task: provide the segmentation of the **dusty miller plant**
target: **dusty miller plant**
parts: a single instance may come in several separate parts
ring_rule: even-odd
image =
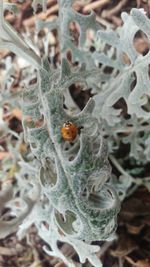
[[[149,177],[142,179],[135,179],[123,169],[114,157],[110,156],[112,163],[117,167],[121,174],[119,180],[112,176],[108,156],[117,146],[117,135],[119,131],[126,132],[131,125],[129,135],[122,136],[123,141],[131,144],[130,154],[139,161],[142,152],[144,164],[150,157],[149,122],[150,118],[149,107],[149,52],[145,55],[139,54],[134,47],[133,40],[136,33],[141,29],[149,39],[150,35],[150,28],[149,21],[142,10],[133,9],[130,14],[122,13],[123,26],[114,31],[109,29],[103,30],[97,22],[94,12],[86,16],[80,14],[73,10],[72,5],[74,1],[66,0],[59,0],[59,18],[51,22],[37,21],[37,30],[47,27],[50,31],[56,28],[59,35],[61,62],[56,69],[53,62],[49,62],[47,57],[41,58],[38,53],[26,43],[4,19],[3,14],[4,7],[1,0],[0,5],[0,48],[7,48],[30,62],[37,72],[37,83],[32,85],[25,84],[23,92],[23,118],[24,138],[30,146],[32,153],[29,157],[27,162],[20,158],[20,171],[15,175],[18,181],[20,208],[16,208],[13,199],[14,195],[11,188],[7,188],[2,191],[0,196],[1,202],[1,209],[6,205],[11,206],[11,215],[16,216],[12,221],[6,222],[2,216],[0,222],[0,237],[3,238],[17,229],[20,224],[18,235],[21,239],[26,233],[30,225],[35,224],[41,237],[48,244],[44,248],[49,255],[59,257],[69,266],[75,266],[71,259],[64,256],[58,246],[58,241],[65,242],[73,246],[79,256],[80,263],[84,263],[88,259],[94,267],[101,266],[101,262],[96,254],[99,250],[99,246],[91,245],[92,241],[113,239],[116,228],[117,215],[120,208],[119,192],[121,201],[126,195],[133,182],[136,188],[139,184],[145,184],[149,190]],[[69,87],[76,83],[81,83],[85,90],[90,87],[95,96],[89,100],[83,110],[79,112],[69,93]],[[61,134],[61,129],[65,121],[72,121],[80,130],[75,140],[71,143],[64,140]],[[121,114],[121,110],[115,109],[114,105],[121,97],[125,100],[130,118],[126,120]],[[78,24],[80,33],[77,46],[73,41],[68,27],[72,21]],[[88,48],[86,34],[89,29],[94,32],[94,40],[95,52],[91,53]],[[68,62],[67,55],[67,50],[71,50],[72,62],[78,62],[78,66],[75,67]],[[142,141],[139,135],[140,128],[145,132]],[[106,65],[113,69],[109,74],[105,72]],[[4,6],[15,12],[15,5]],[[34,10],[41,1],[33,1]],[[44,10],[46,1],[42,1]],[[141,150],[141,142],[145,149]],[[107,135],[107,141],[102,135]],[[102,67],[97,67],[100,62]],[[106,49],[108,43],[110,48]]]

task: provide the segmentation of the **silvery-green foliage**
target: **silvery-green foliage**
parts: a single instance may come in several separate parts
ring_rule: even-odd
[[[39,66],[40,62],[40,59],[36,54],[25,42],[19,35],[11,26],[11,25],[4,20],[3,13],[3,1],[0,1],[0,33],[1,31],[0,40],[0,49],[9,49],[13,52],[19,56],[21,55],[32,64],[38,66]]]
[[[134,169],[130,169],[124,170],[117,160],[116,160],[114,156],[110,155],[110,159],[114,165],[120,172],[121,174],[119,178],[117,180],[116,176],[113,176],[112,179],[112,183],[115,184],[116,187],[115,187],[121,201],[122,201],[127,197],[128,197],[134,193],[136,189],[140,186],[145,186],[150,192],[150,177],[139,178],[138,175],[144,168],[142,167],[135,167]],[[136,175],[137,177],[135,178],[131,175]]]
[[[130,15],[124,12],[122,13],[123,25],[115,30],[116,31],[110,30],[105,31],[101,30],[97,32],[98,41],[102,40],[102,41],[110,46],[110,49],[105,49],[105,51],[97,51],[92,54],[95,61],[102,64],[101,68],[104,72],[105,67],[111,67],[112,70],[108,81],[101,81],[97,87],[95,86],[97,93],[94,97],[96,104],[94,113],[98,118],[101,117],[105,126],[104,127],[107,135],[108,133],[112,144],[112,137],[119,145],[119,139],[124,143],[130,144],[130,157],[134,157],[138,162],[146,163],[149,158],[149,145],[150,147],[149,138],[150,130],[149,126],[150,120],[150,111],[149,107],[150,91],[149,67],[150,57],[150,53],[149,51],[144,55],[138,52],[138,51],[135,47],[135,37],[139,32],[144,35],[147,40],[147,48],[149,43],[150,33],[150,22],[143,10],[132,9]],[[120,99],[124,99],[128,114],[130,115],[130,119],[124,119],[121,112],[122,112],[123,106],[118,109],[114,108],[114,106]],[[125,137],[119,138],[117,133],[127,133]],[[143,131],[144,135],[140,136]]]
[[[63,92],[74,82],[86,79],[87,74],[90,75],[85,69],[79,68],[73,71],[65,58],[63,59],[61,69],[57,71],[44,60],[43,67],[39,72],[37,85],[28,87],[24,91],[24,105],[23,107],[24,119],[23,123],[27,140],[30,144],[32,152],[41,164],[39,178],[43,193],[51,204],[49,214],[52,214],[51,222],[56,229],[56,232],[51,243],[51,230],[47,230],[47,241],[49,240],[51,247],[58,256],[57,240],[68,242],[76,249],[78,248],[79,255],[82,262],[87,258],[98,267],[98,258],[94,256],[91,248],[91,254],[83,241],[89,243],[97,240],[104,240],[109,239],[116,229],[116,217],[119,210],[119,200],[113,186],[107,182],[111,175],[111,171],[107,156],[107,148],[105,140],[101,137],[98,121],[91,115],[94,107],[94,102],[91,98],[84,109],[78,114],[74,115],[64,110],[63,105]],[[61,133],[61,128],[66,120],[74,123],[78,128],[83,127],[80,134],[72,145],[63,140]],[[27,122],[26,117],[32,118],[33,122],[40,119],[43,115],[44,118],[42,126],[36,128],[33,124]],[[62,231],[62,235],[59,234],[58,229]]]
[[[59,34],[61,58],[61,64],[56,68],[45,58],[41,59],[39,55],[4,21],[2,1],[0,8],[0,26],[1,30],[0,47],[6,47],[24,58],[34,65],[37,70],[37,83],[33,85],[25,84],[23,95],[23,123],[25,139],[30,145],[31,151],[34,158],[30,158],[30,163],[21,162],[21,170],[16,176],[20,190],[20,196],[31,203],[30,213],[23,222],[18,232],[19,238],[23,237],[30,225],[34,222],[40,235],[50,247],[43,248],[50,255],[59,257],[69,266],[75,266],[72,260],[64,256],[58,246],[58,241],[65,242],[73,246],[77,252],[82,264],[88,259],[95,267],[102,266],[96,254],[100,247],[91,244],[92,241],[101,240],[109,240],[113,238],[116,227],[116,219],[120,206],[119,199],[116,192],[122,192],[121,201],[128,194],[128,190],[134,182],[131,175],[127,175],[121,168],[123,178],[128,177],[128,183],[124,185],[124,179],[111,181],[111,170],[108,160],[108,152],[106,141],[102,136],[101,129],[107,133],[113,132],[108,146],[110,150],[118,147],[117,134],[121,126],[123,133],[128,127],[128,123],[125,119],[121,120],[120,110],[113,109],[113,105],[122,97],[126,102],[131,119],[131,124],[137,129],[138,122],[142,128],[140,118],[148,123],[149,113],[140,108],[147,103],[149,92],[148,85],[149,79],[148,75],[149,53],[144,56],[138,54],[133,45],[133,38],[136,32],[140,29],[149,36],[148,20],[143,13],[143,11],[133,10],[131,15],[123,14],[124,25],[116,32],[109,31],[103,32],[96,21],[94,12],[86,16],[81,15],[73,10],[72,5],[74,1],[66,0],[59,0],[59,17],[53,22],[38,22],[37,26],[39,30],[43,27],[47,27],[51,30],[56,28]],[[91,87],[97,94],[94,99],[90,99],[82,111],[74,113],[70,107],[68,89],[71,85],[80,82],[84,88]],[[111,45],[111,49],[104,54],[104,51],[91,54],[84,46],[86,42],[86,34],[89,28],[96,32],[99,38],[103,39],[105,43]],[[63,140],[61,133],[61,129],[65,121],[72,121],[80,130],[75,140],[71,143]],[[70,34],[69,26],[72,21],[78,24],[80,33],[77,46],[75,45]],[[136,138],[140,140],[136,129],[133,134],[124,138],[123,142],[132,142],[128,139],[135,139],[133,143],[132,154],[134,154],[137,143],[139,152],[141,144],[136,142]],[[68,48],[71,52],[73,62],[78,61],[78,67],[74,67],[69,64],[67,58]],[[111,66],[113,70],[110,75],[104,72],[104,66]],[[131,64],[126,64],[121,56],[125,53]],[[144,137],[147,144],[149,143],[148,130]],[[104,65],[100,69],[95,66],[97,61]],[[33,7],[36,9],[40,1],[33,1]],[[149,178],[142,181],[149,187]],[[136,79],[136,84],[132,91],[131,86]],[[143,153],[149,156],[149,148]],[[17,216],[17,212],[14,207],[13,214]],[[144,92],[140,89],[144,83]],[[41,1],[44,8],[46,1]],[[115,49],[117,52],[114,60]],[[141,179],[136,182],[141,184]],[[134,116],[138,119],[133,121]]]
[[[123,98],[127,104],[128,112],[131,116],[135,114],[137,118],[142,118],[146,120],[150,118],[150,113],[142,108],[148,101],[150,95],[149,84],[150,84],[149,77],[149,67],[150,55],[149,51],[146,55],[142,55],[137,52],[133,44],[136,33],[140,30],[149,38],[150,24],[148,19],[142,10],[132,9],[131,16],[123,12],[122,15],[123,22],[123,26],[116,31],[98,31],[97,36],[116,49],[116,58],[114,59],[109,57],[103,53],[99,53],[95,52],[93,56],[97,61],[101,63],[105,66],[109,66],[118,71],[116,75],[112,75],[112,80],[105,84],[104,88],[104,92],[100,92],[95,98],[97,105],[97,109],[96,113],[99,114],[108,121],[109,124],[112,125],[116,124],[122,118],[115,117],[120,114],[120,110],[116,111],[112,106],[121,98]],[[136,82],[135,86],[131,90],[131,86],[135,80]],[[127,65],[123,57],[123,56],[125,53],[127,60]],[[99,105],[99,100],[101,101],[101,105]]]
[[[76,68],[71,67],[66,58],[66,51],[69,46],[73,54],[79,60],[81,54],[77,47],[74,54],[75,48],[69,38],[69,23],[73,20],[77,21],[80,27],[79,49],[84,43],[86,38],[85,33],[91,24],[94,30],[98,29],[94,13],[86,17],[77,13],[72,9],[70,1],[60,1],[59,31],[61,46],[62,63],[58,69],[54,69],[52,64],[50,65],[47,59],[41,60],[37,54],[28,46],[4,20],[1,12],[1,48],[5,45],[14,52],[18,48],[17,52],[34,64],[37,69],[37,84],[31,86],[25,87],[23,94],[23,121],[25,140],[29,143],[37,164],[34,174],[29,167],[25,169],[26,173],[21,174],[24,168],[17,176],[19,186],[21,177],[28,174],[28,179],[21,179],[21,188],[24,180],[24,185],[21,189],[21,194],[22,198],[27,194],[27,200],[33,204],[30,210],[40,235],[50,246],[52,251],[46,250],[49,254],[57,256],[61,258],[70,266],[75,266],[70,259],[66,259],[57,246],[58,241],[66,242],[72,245],[78,253],[82,264],[87,259],[95,266],[101,266],[101,262],[95,254],[100,248],[89,244],[93,241],[100,240],[108,240],[112,238],[116,227],[116,218],[119,211],[119,200],[113,185],[108,181],[111,177],[111,169],[108,160],[106,141],[102,137],[98,120],[93,116],[94,100],[90,99],[84,109],[77,114],[72,114],[71,110],[63,108],[64,102],[63,98],[70,85],[74,83],[79,82],[86,84],[88,79],[92,79],[93,74],[98,76],[98,70],[92,73],[85,56],[81,62],[86,64]],[[78,129],[82,128],[72,144],[63,140],[61,133],[61,128],[65,121],[70,121],[75,124]],[[15,208],[13,208],[13,213],[16,217],[15,222],[20,223],[20,219],[17,215]],[[21,226],[25,230],[28,224],[27,221]],[[46,222],[49,226],[48,228],[44,227],[43,222]],[[42,118],[43,124],[39,126],[38,123]],[[36,204],[32,199],[32,194],[36,200]]]
[[[21,197],[15,197],[14,189],[9,185],[6,186],[1,189],[3,189],[0,193],[0,216],[1,214],[0,221],[0,238],[4,238],[17,230],[19,226],[22,222],[31,212],[36,202],[39,197],[39,194],[40,190],[38,185],[31,189],[26,192],[26,194],[22,194]],[[9,212],[2,213],[2,212],[4,208],[5,207],[9,208]],[[8,216],[13,216],[13,219],[9,219],[8,221]],[[17,201],[18,205],[15,205]]]

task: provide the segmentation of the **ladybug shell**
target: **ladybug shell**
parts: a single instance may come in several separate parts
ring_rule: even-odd
[[[70,141],[70,142],[74,140],[76,137],[78,133],[78,129],[76,125],[71,122],[68,121],[64,123],[62,129],[61,127],[61,132],[62,138],[66,141]]]

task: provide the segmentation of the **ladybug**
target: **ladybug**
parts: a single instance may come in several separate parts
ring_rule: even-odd
[[[78,133],[78,129],[76,125],[73,123],[69,121],[66,121],[63,125],[62,129],[61,127],[61,132],[62,138],[66,141],[70,141],[70,142],[74,140],[76,137]]]

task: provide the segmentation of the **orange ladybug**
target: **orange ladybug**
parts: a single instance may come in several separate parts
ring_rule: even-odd
[[[69,121],[66,121],[63,125],[62,129],[61,127],[61,132],[62,138],[66,141],[70,141],[70,142],[74,140],[76,137],[78,133],[78,129],[76,125]]]

